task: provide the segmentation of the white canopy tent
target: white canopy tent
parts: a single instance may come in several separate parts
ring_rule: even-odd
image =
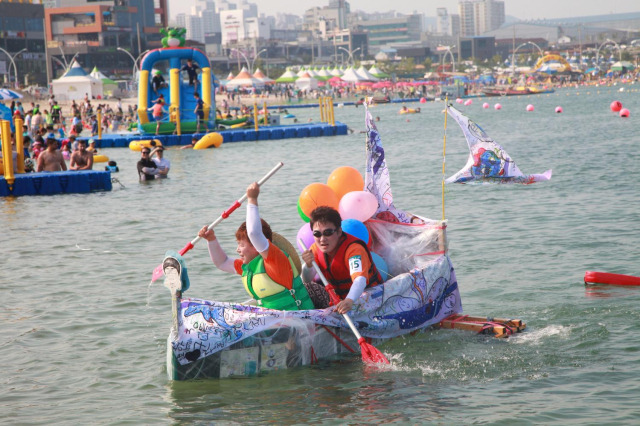
[[[361,77],[362,82],[363,81],[378,81],[379,79],[371,74],[362,64],[356,71],[356,74]]]
[[[226,88],[245,87],[264,87],[264,82],[254,77],[247,71],[246,67],[243,67],[239,73],[231,80],[226,83]]]
[[[295,84],[298,89],[303,90],[314,90],[318,88],[318,80],[310,76],[309,72],[305,72],[296,80]]]
[[[51,83],[53,94],[60,100],[76,100],[83,99],[86,93],[90,98],[103,97],[103,85],[102,81],[96,79],[87,74],[75,59],[64,75]]]
[[[357,74],[355,70],[351,67],[349,67],[340,78],[344,81],[354,83],[358,82],[363,81],[362,77]]]

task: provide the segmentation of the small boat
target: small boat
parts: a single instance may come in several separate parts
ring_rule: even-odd
[[[369,110],[365,107],[367,135],[365,189],[377,198],[379,209],[365,222],[370,237],[371,251],[383,259],[389,279],[382,284],[368,289],[357,299],[348,315],[361,335],[371,344],[376,346],[395,338],[428,330],[434,327],[462,329],[502,337],[522,331],[525,327],[523,321],[463,316],[460,294],[453,265],[449,256],[445,220],[432,220],[397,209],[391,197],[389,175],[380,138]],[[167,372],[170,380],[184,380],[202,378],[249,377],[330,360],[361,351],[360,344],[345,319],[330,308],[293,311],[280,311],[242,303],[223,302],[183,297],[183,293],[189,286],[186,272],[179,278],[170,268],[164,283],[172,292],[172,326],[167,342]],[[290,244],[278,244],[275,237],[272,242],[288,253],[295,266],[297,254]],[[184,259],[175,252],[166,257],[186,271]],[[238,282],[238,276],[229,278]]]
[[[542,89],[534,87],[527,87],[505,88],[501,88],[493,87],[491,88],[483,88],[482,91],[484,95],[489,97],[506,96],[511,96],[526,95],[537,94],[552,93],[556,90],[552,89]]]
[[[413,114],[420,113],[422,109],[418,108],[404,108],[399,111],[399,114]]]
[[[601,284],[625,286],[640,286],[640,277],[633,276],[621,274],[609,273],[605,272],[585,271],[584,282],[586,284]]]

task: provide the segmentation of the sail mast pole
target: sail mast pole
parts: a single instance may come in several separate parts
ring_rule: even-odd
[[[445,214],[445,174],[446,152],[446,138],[447,120],[448,96],[447,94],[445,97],[445,107],[444,114],[445,114],[444,123],[443,149],[442,176],[442,220],[444,221],[446,217]]]

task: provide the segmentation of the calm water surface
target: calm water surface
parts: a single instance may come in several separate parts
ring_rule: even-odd
[[[525,174],[554,169],[552,181],[529,186],[473,187],[448,185],[445,199],[451,252],[466,314],[524,318],[528,331],[506,341],[443,329],[393,341],[381,347],[393,364],[383,371],[364,367],[359,358],[247,380],[167,382],[164,362],[166,339],[170,325],[170,296],[161,284],[149,285],[150,274],[168,249],[180,249],[245,191],[246,186],[282,161],[286,164],[264,187],[260,199],[262,216],[291,241],[302,223],[296,213],[296,200],[304,185],[325,181],[334,168],[348,164],[364,171],[364,110],[359,107],[336,108],[336,117],[355,130],[351,136],[226,144],[214,151],[170,150],[164,155],[173,163],[169,179],[140,185],[134,166],[140,155],[127,149],[102,149],[121,169],[112,193],[0,199],[1,255],[0,362],[0,419],[6,424],[121,424],[300,423],[571,424],[638,424],[640,420],[640,288],[585,288],[581,280],[586,269],[640,275],[639,137],[640,97],[637,84],[619,92],[618,87],[562,90],[550,95],[485,100],[503,104],[503,110],[481,109],[482,99],[461,109],[504,146]],[[442,103],[429,103],[416,115],[398,115],[399,104],[372,107],[387,152],[396,206],[435,219],[442,217],[441,195],[443,124]],[[213,269],[204,243],[187,255],[191,281],[190,296],[229,301],[247,299],[240,282]],[[463,167],[469,151],[457,123],[447,121],[447,177]],[[235,248],[233,234],[245,215],[243,207],[216,229],[229,253]],[[609,103],[617,98],[631,111],[631,117],[623,120],[609,111]],[[301,122],[320,118],[318,109],[292,110]],[[533,113],[524,111],[529,102],[537,108]],[[558,104],[565,113],[553,113]]]

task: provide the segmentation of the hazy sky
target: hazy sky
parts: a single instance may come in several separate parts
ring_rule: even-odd
[[[640,0],[504,0],[506,14],[522,19],[534,19],[585,16],[615,13],[640,12]],[[362,10],[366,12],[385,12],[393,9],[402,13],[410,13],[414,11],[430,16],[435,16],[437,7],[446,7],[450,13],[457,13],[458,7],[458,0],[403,0],[392,2],[388,0],[348,0],[352,10]],[[305,1],[283,0],[248,0],[258,5],[258,12],[267,15],[274,15],[279,12],[300,15],[306,10],[315,5],[322,7],[329,4],[328,0]],[[171,17],[178,13],[188,13],[195,0],[170,0]]]

